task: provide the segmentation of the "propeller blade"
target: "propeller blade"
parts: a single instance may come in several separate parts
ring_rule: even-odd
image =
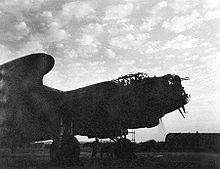
[[[185,117],[180,108],[178,109],[179,111],[185,120]]]
[[[163,124],[163,122],[162,118],[159,118],[159,123],[162,124]]]
[[[186,113],[187,113],[184,106],[182,106],[183,112]]]
[[[179,79],[183,80],[190,80],[190,78],[188,77],[184,77]]]

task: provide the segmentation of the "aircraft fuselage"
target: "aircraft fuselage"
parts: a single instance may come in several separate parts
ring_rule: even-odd
[[[131,75],[130,82],[121,84],[120,80],[124,82],[129,78],[123,78],[119,80],[107,81],[70,91],[65,92],[45,86],[42,82],[43,76],[53,68],[54,60],[50,55],[44,54],[33,54],[28,56],[9,62],[0,66],[1,76],[1,87],[0,108],[1,112],[0,119],[2,137],[11,138],[16,138],[20,142],[44,139],[49,139],[61,134],[61,128],[68,128],[75,135],[82,135],[92,137],[104,137],[117,136],[117,131],[124,129],[148,127],[153,127],[159,124],[158,120],[166,114],[178,109],[186,104],[188,97],[183,88],[179,76],[175,75],[167,75],[159,77],[145,77],[137,80],[135,76]]]

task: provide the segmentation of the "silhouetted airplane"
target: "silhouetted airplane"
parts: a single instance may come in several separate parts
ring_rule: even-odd
[[[12,143],[21,144],[36,140],[40,140],[53,139],[53,146],[51,146],[51,156],[52,160],[59,160],[65,163],[73,159],[78,160],[79,154],[79,146],[78,142],[74,136],[78,135],[101,138],[110,138],[116,142],[122,141],[121,136],[127,134],[127,129],[131,129],[147,127],[150,128],[158,125],[161,118],[166,114],[182,108],[185,113],[184,105],[187,104],[189,97],[185,92],[181,84],[181,79],[179,76],[170,74],[159,77],[150,77],[144,73],[130,74],[111,81],[107,81],[70,91],[65,92],[45,86],[42,81],[44,75],[50,71],[53,67],[55,61],[51,55],[40,53],[36,53],[9,62],[0,66],[1,79],[0,82],[0,100],[1,118],[0,120],[2,132],[2,136],[6,141]]]

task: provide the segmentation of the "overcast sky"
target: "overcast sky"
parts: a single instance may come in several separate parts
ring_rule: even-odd
[[[136,138],[137,141],[144,141],[151,138],[161,140],[167,132],[194,132],[198,130],[200,132],[220,132],[220,108],[219,108],[220,98],[220,0],[166,0],[162,1],[154,0],[85,0],[78,1],[70,0],[0,0],[0,63],[35,52],[45,52],[55,57],[56,63],[52,71],[47,74],[44,79],[44,83],[49,86],[62,90],[70,90],[103,81],[112,79],[131,72],[145,72],[151,76],[155,75],[160,76],[168,73],[173,74],[177,74],[182,77],[189,76],[191,80],[182,82],[186,91],[191,94],[191,101],[186,107],[188,112],[185,121],[177,111],[167,115],[163,118],[163,125],[152,129],[141,129],[137,131]]]

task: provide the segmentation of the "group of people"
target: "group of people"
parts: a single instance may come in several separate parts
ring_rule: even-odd
[[[110,143],[100,143],[97,137],[94,142],[92,144],[92,157],[96,157],[97,153],[100,151],[100,157],[103,158],[105,153],[106,157],[111,158],[113,158],[114,150],[113,145],[110,141]]]

